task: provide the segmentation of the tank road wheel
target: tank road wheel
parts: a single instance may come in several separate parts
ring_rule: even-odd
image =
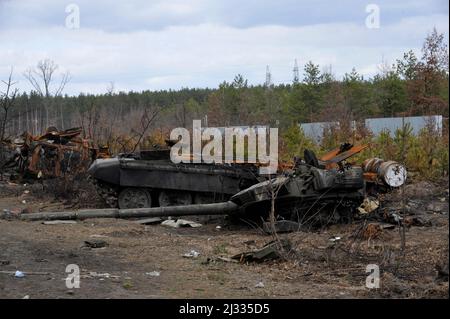
[[[161,191],[158,198],[159,204],[160,207],[175,206],[188,205],[192,204],[192,198],[191,194],[187,192],[177,191],[172,191],[164,190],[162,191]]]
[[[121,209],[134,208],[138,208],[151,207],[151,195],[146,189],[140,188],[124,188],[120,193],[118,199],[119,208]]]

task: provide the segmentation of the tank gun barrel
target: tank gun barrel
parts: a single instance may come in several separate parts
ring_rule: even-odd
[[[91,209],[75,211],[55,212],[47,212],[23,214],[21,215],[21,219],[30,221],[47,220],[69,220],[95,218],[131,218],[154,217],[172,217],[194,215],[225,215],[237,211],[239,207],[238,205],[230,201],[226,202],[207,204],[200,204],[177,206],[158,207],[148,208],[116,209]]]

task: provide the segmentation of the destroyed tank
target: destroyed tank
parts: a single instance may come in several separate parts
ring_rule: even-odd
[[[240,217],[252,219],[267,219],[273,203],[277,220],[283,219],[295,221],[302,225],[307,224],[314,226],[340,222],[348,222],[352,220],[356,208],[361,205],[365,195],[365,184],[362,167],[348,166],[337,168],[326,169],[317,164],[311,165],[301,161],[295,168],[291,174],[274,178],[254,185],[232,196],[230,201],[239,207]]]
[[[358,208],[362,204],[367,192],[367,184],[383,183],[390,187],[399,187],[406,181],[406,168],[398,163],[376,159],[358,167],[345,161],[368,146],[343,145],[318,159],[312,151],[305,150],[303,159],[295,159],[294,166],[273,178],[257,176],[255,166],[232,165],[188,164],[176,165],[165,159],[150,159],[122,157],[106,160],[97,160],[91,167],[89,171],[102,191],[113,196],[113,206],[119,204],[123,209],[88,210],[75,212],[37,213],[21,215],[26,220],[92,218],[97,217],[132,218],[151,217],[172,217],[194,215],[227,215],[233,219],[246,220],[248,224],[253,225],[270,220],[270,212],[274,212],[275,222],[292,221],[301,226],[313,227],[335,223],[352,221]],[[164,202],[166,194],[181,194],[190,194],[180,199],[189,198],[183,203],[176,199],[172,202]],[[124,203],[119,197],[134,195],[139,198]],[[155,197],[161,201],[155,203],[149,200]],[[210,196],[222,195],[223,200]],[[143,194],[142,199],[138,197]]]
[[[110,207],[118,207],[122,209],[133,208],[173,206],[212,203],[226,201],[233,195],[244,189],[259,182],[256,167],[250,164],[227,164],[183,163],[175,164],[170,159],[170,150],[151,150],[149,151],[142,151],[137,154],[122,154],[115,158],[105,159],[97,159],[90,167],[88,172],[100,195]]]
[[[220,165],[198,164],[189,164],[177,165],[165,160],[153,160],[122,157],[112,159],[98,160],[92,165],[89,171],[98,184],[108,185],[100,188],[114,187],[119,206],[130,207],[119,209],[86,210],[67,212],[22,214],[22,218],[28,220],[80,219],[102,217],[126,218],[159,217],[171,217],[195,215],[227,215],[234,220],[244,220],[252,226],[268,220],[273,208],[276,222],[287,220],[297,222],[300,226],[314,227],[341,222],[348,222],[353,219],[356,209],[362,203],[365,196],[365,183],[362,166],[343,165],[335,168],[326,168],[317,160],[312,152],[307,152],[304,160],[298,161],[291,171],[277,177],[259,182],[249,170],[236,165],[228,167]],[[190,199],[184,203],[150,202],[154,195],[161,199],[161,194],[190,194]],[[208,199],[195,203],[198,195],[213,194],[213,190],[220,190],[224,201]],[[245,188],[232,195],[233,189]],[[257,182],[246,188],[244,184]],[[130,200],[124,202],[124,196]]]

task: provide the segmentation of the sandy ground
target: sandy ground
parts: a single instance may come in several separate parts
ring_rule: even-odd
[[[255,250],[273,238],[249,227],[229,225],[223,217],[210,220],[201,227],[173,229],[158,225],[140,225],[130,220],[96,219],[79,221],[75,224],[45,225],[40,222],[26,222],[18,220],[0,220],[0,298],[294,298],[448,298],[448,277],[439,278],[437,269],[448,257],[448,189],[440,187],[439,192],[434,192],[421,199],[414,198],[415,209],[429,222],[429,226],[412,226],[406,229],[406,245],[403,252],[398,228],[383,230],[376,238],[370,239],[355,235],[363,222],[341,225],[335,225],[317,231],[292,233],[279,235],[290,240],[292,247],[286,259],[254,263],[237,263],[222,261],[216,257],[229,257],[241,252]],[[4,185],[0,190],[0,212],[6,209],[18,214],[25,208],[31,211],[53,211],[64,208],[67,203],[40,195],[38,186]],[[80,288],[68,289],[65,283],[67,264],[77,264],[81,270]],[[366,284],[366,267],[369,263],[379,265],[381,276],[379,289],[367,289]],[[101,248],[83,247],[84,240],[104,240],[108,246]],[[193,250],[199,252],[198,258],[186,258],[182,255]],[[16,269],[26,273],[25,277],[17,278],[12,274]],[[342,238],[336,243],[329,241],[334,235]],[[159,276],[151,276],[154,271],[159,272]]]

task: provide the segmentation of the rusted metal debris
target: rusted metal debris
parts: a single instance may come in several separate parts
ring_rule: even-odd
[[[69,174],[75,174],[87,170],[92,161],[98,158],[106,158],[110,157],[107,149],[96,147],[93,142],[80,136],[82,131],[82,128],[73,128],[59,132],[55,127],[49,127],[43,135],[38,136],[34,136],[27,132],[23,133],[19,138],[17,138],[8,145],[13,150],[13,155],[0,169],[14,168],[22,177],[43,178],[47,178],[60,177]]]
[[[291,244],[289,240],[285,239],[281,239],[280,242],[274,241],[270,242],[260,249],[253,251],[248,252],[240,253],[230,258],[238,261],[242,263],[247,262],[261,262],[266,260],[270,260],[277,259],[281,257],[283,252],[286,253],[291,250]]]
[[[394,161],[388,161],[378,158],[372,158],[364,161],[362,165],[366,182],[373,183],[390,187],[401,187],[406,181],[407,175],[407,171],[405,167],[399,163]],[[347,143],[343,143],[341,146],[329,152],[321,157],[319,161],[326,169],[330,169],[339,167],[343,161],[359,153],[369,147],[369,144],[354,145]]]
[[[347,143],[343,143],[341,146],[329,152],[321,157],[320,159],[327,170],[328,169],[337,168],[341,162],[359,153],[370,146],[367,144],[358,145],[354,145]]]

